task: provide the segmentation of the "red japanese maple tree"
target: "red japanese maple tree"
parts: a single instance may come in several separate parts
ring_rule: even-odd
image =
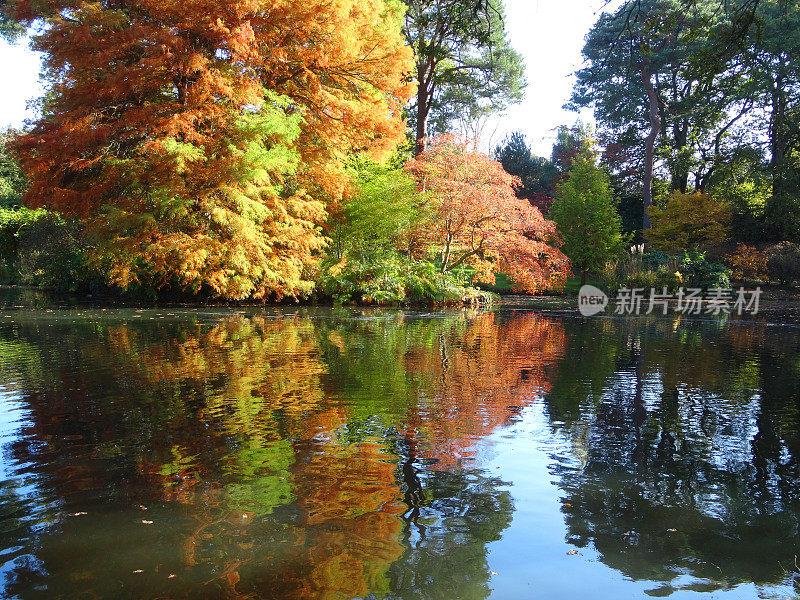
[[[555,224],[544,218],[541,212],[526,200],[517,198],[514,188],[520,184],[519,179],[507,173],[498,162],[475,150],[465,141],[449,134],[430,139],[426,150],[408,162],[406,168],[416,179],[427,200],[430,215],[418,228],[416,234],[440,255],[442,273],[466,265],[475,269],[478,281],[494,284],[496,273],[503,273],[511,277],[517,287],[530,293],[562,286],[570,272],[570,261],[561,251]]]

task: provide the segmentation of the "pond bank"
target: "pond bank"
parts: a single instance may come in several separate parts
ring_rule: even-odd
[[[304,307],[309,308],[333,308],[330,303],[288,300],[277,303],[241,302],[215,302],[145,301],[112,296],[72,295],[30,287],[14,286],[0,286],[0,308],[58,308],[81,307],[106,308],[224,308],[235,309]],[[492,309],[527,309],[556,314],[578,314],[578,300],[576,296],[566,295],[502,295],[495,296],[493,304],[468,302],[456,304],[433,306],[426,304],[415,304],[400,306],[346,305],[345,308],[365,308],[395,310],[455,310],[463,308]],[[745,319],[800,325],[800,288],[788,289],[772,286],[763,288],[758,314],[754,316],[747,315]],[[613,306],[605,311],[606,316],[615,316]],[[731,315],[731,320],[740,320],[736,315]],[[671,311],[667,316],[678,317]],[[695,318],[703,318],[702,314]]]

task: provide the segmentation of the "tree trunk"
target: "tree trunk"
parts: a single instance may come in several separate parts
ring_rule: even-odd
[[[785,82],[783,57],[781,56],[771,94],[772,98],[770,120],[770,151],[771,155],[770,168],[773,177],[772,194],[775,198],[784,194],[784,177],[783,173],[786,157],[785,130],[786,104],[786,94],[783,88]]]
[[[673,128],[674,140],[674,151],[677,159],[673,164],[671,171],[672,180],[670,189],[686,193],[688,188],[689,170],[683,162],[684,152],[688,142],[688,132],[689,126],[687,120],[683,120],[679,123],[676,123]]]
[[[652,205],[652,185],[653,177],[655,144],[660,130],[661,122],[659,111],[658,97],[652,81],[652,75],[643,63],[640,67],[641,78],[648,96],[649,112],[649,118],[651,130],[646,139],[646,153],[644,169],[643,204],[643,230],[650,229],[650,217],[647,209]]]
[[[587,272],[585,268],[584,267],[581,271],[581,286],[585,286],[587,281]]]
[[[421,64],[418,68],[418,74],[417,79],[418,83],[417,96],[416,133],[416,143],[415,154],[418,155],[424,151],[425,147],[425,140],[427,136],[427,120],[430,107],[430,94],[425,83],[426,77],[426,71],[425,66]]]
[[[446,244],[443,251],[441,272],[444,273],[448,270],[451,253],[451,240],[449,235],[446,240]]]

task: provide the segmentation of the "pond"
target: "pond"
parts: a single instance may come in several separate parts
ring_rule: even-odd
[[[800,553],[800,328],[755,323],[593,318],[509,308],[484,313],[325,309],[48,309],[0,311],[0,592],[3,598],[42,599],[326,599],[640,598],[791,598],[797,596],[795,555]]]

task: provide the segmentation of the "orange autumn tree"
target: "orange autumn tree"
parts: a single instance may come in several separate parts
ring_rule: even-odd
[[[304,168],[303,182],[315,189],[319,187],[337,202],[349,185],[350,178],[343,169],[343,158],[356,151],[375,159],[383,159],[406,140],[406,123],[403,112],[408,100],[416,91],[408,74],[414,69],[413,52],[406,46],[402,31],[405,6],[400,0],[348,0],[333,2],[322,0],[263,0],[259,3],[263,8],[252,22],[263,58],[259,75],[264,86],[290,98],[295,105],[302,106],[304,119],[298,146]]]
[[[517,198],[514,190],[520,183],[519,179],[504,171],[500,163],[475,150],[465,141],[450,135],[443,135],[430,140],[425,151],[407,163],[406,168],[416,179],[421,190],[426,193],[430,218],[418,227],[416,234],[438,253],[443,273],[466,265],[473,268],[479,281],[494,284],[496,273],[504,273],[512,277],[517,287],[530,293],[562,286],[570,271],[570,262],[562,252],[554,223],[544,218],[540,211],[526,200]]]
[[[319,228],[326,215],[326,203],[337,200],[347,180],[339,164],[352,151],[384,153],[404,138],[401,104],[411,93],[406,76],[412,60],[400,33],[401,11],[392,0],[352,0],[332,4],[319,0],[238,0],[165,2],[153,0],[9,0],[22,23],[47,22],[32,44],[43,53],[50,88],[40,121],[15,145],[30,184],[25,202],[81,219],[87,226],[90,259],[115,283],[125,288],[136,282],[155,287],[169,285],[195,291],[205,288],[218,296],[237,299],[306,294],[313,285],[308,273],[325,241]]]

